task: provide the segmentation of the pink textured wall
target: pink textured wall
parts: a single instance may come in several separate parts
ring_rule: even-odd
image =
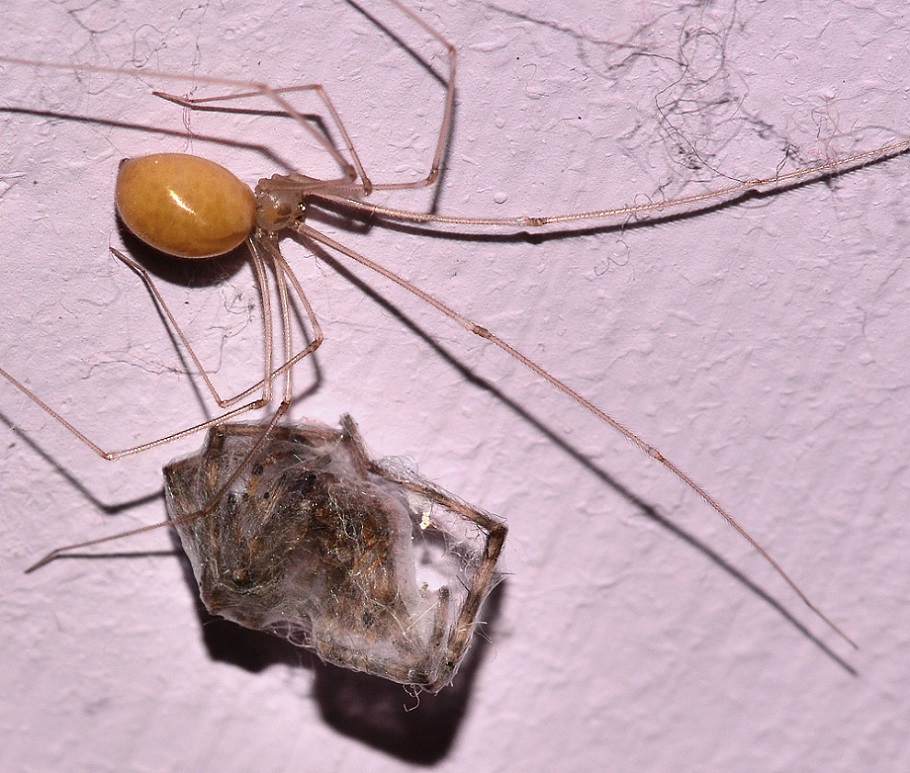
[[[330,336],[313,368],[299,368],[296,414],[330,422],[349,410],[377,455],[407,455],[429,478],[509,521],[505,581],[479,661],[462,672],[457,687],[405,714],[413,698],[323,668],[296,651],[201,620],[167,531],[110,546],[99,560],[61,560],[29,577],[21,569],[53,546],[162,520],[160,465],[201,445],[198,437],[114,465],[101,462],[8,387],[0,384],[0,413],[20,431],[0,425],[0,663],[0,769],[14,771],[401,770],[430,763],[445,771],[894,771],[910,768],[910,632],[907,312],[910,177],[907,156],[830,181],[660,224],[539,241],[437,238],[380,228],[339,238],[418,283],[507,339],[647,438],[722,501],[862,648],[853,653],[806,611],[778,577],[687,488],[526,371],[405,295],[358,270],[391,311],[288,240],[283,244]],[[908,20],[904,4],[694,4],[514,2],[421,4],[421,13],[460,49],[459,108],[438,207],[449,214],[508,215],[598,208],[700,191],[699,182],[758,176],[908,138]],[[183,111],[148,97],[159,81],[85,77],[0,67],[0,243],[4,257],[0,361],[101,442],[116,448],[183,426],[201,415],[147,296],[134,276],[111,260],[106,247],[121,244],[110,202],[118,159],[159,150],[194,150],[230,164],[249,182],[280,169],[253,149],[206,142],[207,133],[261,144],[317,175],[333,171],[287,122],[246,116],[191,116],[197,141],[186,143]],[[375,179],[411,174],[428,159],[443,89],[359,11],[343,3],[210,5],[62,3],[2,10],[5,54],[329,86]],[[243,384],[256,353],[255,292],[235,265],[226,285],[209,273],[180,275],[174,301],[222,384]],[[437,51],[392,8],[379,1],[368,7],[421,55]],[[426,207],[425,193],[387,201]]]

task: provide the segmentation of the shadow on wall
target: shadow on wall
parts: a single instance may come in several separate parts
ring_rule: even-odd
[[[483,609],[485,625],[482,633],[476,635],[452,685],[435,695],[423,692],[415,696],[404,686],[384,679],[322,663],[315,655],[276,636],[248,629],[208,613],[202,603],[189,561],[176,542],[185,577],[195,600],[203,639],[211,659],[233,665],[251,673],[258,673],[276,664],[313,670],[313,695],[327,724],[339,732],[402,760],[428,766],[444,759],[452,745],[467,709],[478,667],[485,656],[489,643],[485,635],[493,628],[501,608],[506,582],[500,582],[489,595]]]

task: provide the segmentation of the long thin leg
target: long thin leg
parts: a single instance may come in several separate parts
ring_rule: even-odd
[[[611,427],[654,460],[662,465],[699,496],[757,551],[810,609],[834,631],[854,648],[858,648],[856,644],[812,602],[774,558],[737,522],[729,512],[700,485],[674,463],[668,459],[654,446],[650,444],[515,348],[483,327],[457,312],[417,286],[371,260],[301,222],[297,223],[296,228],[300,234],[345,255],[396,284],[455,322],[469,332],[492,343],[592,414],[598,419]]]
[[[197,98],[183,97],[159,91],[153,92],[155,96],[189,109],[205,109],[212,103],[272,95],[287,114],[306,128],[309,134],[315,138],[340,166],[345,174],[344,182],[350,183],[359,177],[365,193],[369,193],[373,187],[362,165],[359,155],[339,113],[326,90],[321,84],[305,84],[302,85],[269,89],[267,94],[262,88],[236,93]],[[329,112],[342,137],[347,150],[351,157],[351,162],[344,158],[324,134],[316,129],[300,112],[295,109],[280,95],[302,91],[311,91],[317,94]]]
[[[110,248],[111,253],[138,275],[162,312],[165,316],[172,330],[179,340],[196,367],[196,372],[203,380],[214,401],[223,409],[239,401],[236,397],[224,399],[220,395],[188,338],[146,269],[136,262],[115,248]],[[270,324],[265,318],[264,325]],[[243,395],[248,394],[255,390],[251,390]],[[264,380],[258,383],[263,385]]]
[[[106,451],[52,408],[21,382],[0,367],[0,375],[28,397],[47,413],[103,459],[111,461],[143,452],[188,436],[217,425],[226,423],[245,413],[265,407],[272,401],[272,378],[264,378],[252,391],[261,386],[262,392],[259,397],[242,406],[226,412],[214,418],[160,438],[118,451]],[[264,260],[258,251],[251,249],[252,263],[262,299],[265,336],[264,373],[271,374],[273,367],[273,353],[272,310]],[[290,402],[290,368],[283,367],[278,370],[286,376],[284,402]],[[279,299],[282,306],[282,318],[288,320],[286,284],[283,297],[279,282]],[[283,362],[292,360],[287,343],[289,332],[284,331],[285,347]],[[192,351],[184,334],[180,340]],[[123,256],[128,266],[132,262]],[[168,312],[170,321],[176,322]],[[194,357],[195,362],[199,365],[198,359]]]
[[[232,473],[201,509],[179,517],[100,538],[64,546],[55,549],[27,568],[24,573],[31,573],[46,565],[58,557],[72,551],[107,543],[134,536],[169,526],[181,525],[207,516],[213,511],[229,489],[240,475],[255,459],[287,410],[289,403],[282,401],[256,442],[250,449]]]
[[[423,188],[433,184],[438,178],[443,155],[449,138],[454,108],[457,61],[457,50],[452,44],[411,9],[396,0],[391,0],[393,5],[445,48],[448,64],[448,73],[444,81],[446,88],[443,111],[433,155],[427,175],[417,181],[373,183],[366,173],[339,112],[322,84],[306,84],[282,87],[266,87],[261,84],[249,84],[255,87],[242,92],[197,98],[182,97],[159,91],[152,92],[157,96],[190,109],[204,108],[216,102],[222,102],[259,96],[269,97],[280,105],[286,113],[304,127],[332,156],[347,174],[351,174],[351,166],[322,133],[318,131],[295,109],[282,96],[293,92],[312,91],[317,95],[326,107],[341,135],[357,174],[361,180],[364,193],[368,195],[372,190],[402,190]]]
[[[845,157],[810,165],[793,171],[771,177],[746,179],[688,196],[576,213],[525,215],[497,218],[439,214],[388,207],[320,191],[314,197],[351,209],[390,219],[408,223],[492,227],[512,229],[542,228],[548,226],[591,222],[590,228],[669,216],[683,212],[687,214],[743,199],[751,194],[766,194],[802,184],[826,179],[851,172],[910,152],[910,140],[905,140]]]
[[[288,357],[264,379],[254,384],[243,391],[224,401],[224,408],[243,399],[262,387],[266,380],[271,380],[283,374],[287,374],[298,362],[318,349],[324,341],[323,331],[315,312],[298,279],[273,242],[265,240],[255,243],[255,248],[264,247],[268,252],[276,277],[276,282],[290,283],[296,296],[303,306],[312,330],[313,339],[307,346]],[[282,311],[282,323],[286,332],[291,330],[290,302]]]
[[[448,61],[448,75],[446,81],[446,92],[443,113],[437,137],[436,145],[430,168],[426,178],[410,183],[379,183],[374,186],[374,190],[399,190],[425,187],[434,183],[438,177],[443,155],[449,138],[454,110],[457,62],[457,50],[451,43],[410,8],[397,0],[391,0],[392,4],[417,24],[428,34],[445,48]]]
[[[112,253],[140,276],[191,358],[213,397],[221,408],[228,408],[261,389],[261,395],[246,404],[228,411],[210,420],[153,441],[119,451],[107,451],[67,420],[11,374],[0,367],[0,375],[29,398],[100,457],[112,461],[163,445],[211,427],[226,423],[250,411],[264,407],[272,401],[272,384],[274,377],[283,376],[285,380],[282,402],[289,403],[292,396],[291,378],[293,367],[304,358],[318,349],[325,339],[321,325],[299,281],[272,241],[255,241],[251,239],[248,245],[262,300],[265,343],[264,347],[263,378],[241,392],[229,398],[221,398],[186,335],[149,274],[143,267],[116,249],[111,248]],[[289,283],[297,298],[302,304],[312,329],[313,340],[299,351],[293,353]],[[281,364],[274,368],[272,310],[265,266],[267,260],[273,265],[278,290],[279,314],[283,331]],[[260,250],[264,247],[267,255]]]

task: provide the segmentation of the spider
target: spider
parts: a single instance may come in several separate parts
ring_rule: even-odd
[[[901,142],[768,177],[744,179],[689,196],[578,213],[510,217],[453,217],[390,207],[367,200],[374,192],[429,186],[436,181],[448,138],[455,95],[455,55],[453,46],[408,8],[394,4],[443,48],[449,60],[440,126],[429,170],[424,178],[406,182],[374,182],[368,176],[341,119],[325,92],[316,86],[277,88],[224,79],[182,76],[145,70],[144,76],[240,89],[239,93],[189,98],[161,92],[160,96],[193,111],[258,95],[267,98],[310,132],[310,125],[285,97],[295,90],[312,90],[324,99],[348,156],[336,150],[320,132],[314,132],[342,169],[339,177],[323,180],[299,174],[277,175],[260,180],[254,193],[220,165],[187,154],[156,154],[126,161],[120,168],[116,206],[125,224],[147,243],[177,257],[202,258],[226,252],[241,243],[247,244],[261,293],[266,342],[261,381],[225,400],[216,393],[193,349],[164,300],[158,296],[160,304],[219,404],[229,410],[213,419],[127,449],[112,452],[102,449],[6,370],[1,374],[103,457],[111,459],[138,453],[204,429],[223,425],[247,411],[272,403],[272,380],[282,377],[281,400],[259,438],[264,445],[276,430],[292,396],[291,375],[296,364],[322,344],[321,327],[292,269],[278,250],[278,238],[287,231],[349,257],[407,290],[465,329],[496,346],[616,430],[683,481],[747,539],[775,568],[813,610],[818,611],[772,558],[740,526],[710,494],[649,443],[638,437],[558,378],[500,338],[406,280],[309,225],[306,219],[310,208],[320,206],[360,212],[379,220],[463,228],[535,229],[578,223],[612,223],[681,211],[688,212],[763,191],[783,189],[792,184],[821,178],[904,152],[909,144]],[[229,221],[223,233],[196,228],[191,217],[188,233],[174,227],[175,213],[172,209],[163,221],[149,214],[146,204],[156,211],[160,201],[186,197],[176,191],[173,174],[162,184],[158,174],[169,167],[179,179],[190,167],[193,176],[206,169],[202,198],[214,194],[214,208],[221,214],[225,189],[235,192],[237,217]],[[291,294],[304,307],[313,331],[312,341],[296,351],[290,336]],[[275,300],[281,325],[279,356],[274,360],[271,304]],[[142,267],[115,249],[114,254],[139,272],[153,293],[156,287]],[[1,62],[50,68],[58,66],[4,56]],[[82,67],[85,72],[122,73],[118,68]],[[265,273],[271,267],[277,291],[271,293]],[[260,394],[244,406],[231,407],[258,390]]]

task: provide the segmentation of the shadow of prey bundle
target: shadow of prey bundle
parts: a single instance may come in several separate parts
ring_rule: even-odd
[[[254,458],[219,497],[219,493],[263,435],[263,424],[228,424],[211,429],[203,451],[164,468],[168,511],[189,557],[207,610],[246,627],[273,633],[314,651],[324,661],[436,692],[450,683],[469,645],[481,606],[496,581],[495,569],[507,528],[492,516],[463,503],[422,478],[387,461],[370,460],[352,418],[343,415],[340,431],[317,423],[277,426]]]

